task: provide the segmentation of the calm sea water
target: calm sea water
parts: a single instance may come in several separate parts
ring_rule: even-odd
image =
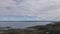
[[[52,22],[18,22],[14,21],[16,22],[0,22],[0,27],[8,27],[19,28],[23,28],[33,26],[40,25],[44,25]]]

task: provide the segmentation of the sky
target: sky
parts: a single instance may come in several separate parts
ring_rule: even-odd
[[[30,16],[43,17],[60,17],[59,15],[60,13],[60,0],[0,0],[0,15],[13,15],[17,16],[15,15],[22,16]]]
[[[29,20],[40,20],[38,21],[43,20],[48,20],[49,21],[54,20],[52,21],[56,20],[54,21],[60,21],[60,0],[0,0],[0,21],[14,21],[19,20],[19,21],[23,20],[21,21],[26,20],[26,21]],[[22,24],[23,24],[23,23],[22,22]],[[39,24],[39,23],[38,22],[38,24]],[[43,23],[42,22],[42,24],[43,24]]]
[[[60,20],[59,17],[60,19],[60,0],[0,0],[0,16],[27,16],[33,17],[40,18],[43,20],[48,18],[48,20],[52,20],[57,19],[55,20]],[[38,20],[40,20],[39,18]],[[18,17],[16,17],[16,18],[17,18]]]

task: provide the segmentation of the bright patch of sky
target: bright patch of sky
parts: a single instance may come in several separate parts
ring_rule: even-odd
[[[34,21],[38,20],[37,17],[33,17],[25,16],[0,16],[0,21]]]
[[[52,17],[54,18],[46,17],[42,17],[30,16],[0,16],[0,21],[59,21],[60,19],[60,18],[56,18]]]

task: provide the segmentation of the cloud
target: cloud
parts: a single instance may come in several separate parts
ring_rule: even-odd
[[[15,15],[22,16],[31,16],[44,17],[60,17],[59,15],[60,13],[60,3],[59,5],[60,1],[60,0],[0,0],[0,15],[13,15],[17,16]],[[19,2],[20,2],[20,3],[19,4]]]

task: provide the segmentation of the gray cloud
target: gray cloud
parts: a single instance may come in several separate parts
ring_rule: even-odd
[[[47,16],[47,17],[60,17],[59,14],[60,12],[59,12],[60,10],[59,10],[60,8],[59,7],[60,7],[60,4],[59,3],[60,3],[60,0],[18,0],[16,1],[16,0],[13,1],[13,0],[0,0],[1,2],[0,2],[0,15],[19,15],[19,16],[23,15],[23,16],[37,16],[37,17],[40,17],[41,16],[43,17],[43,16]],[[18,2],[18,1],[20,1]],[[19,2],[20,2],[20,3]],[[17,4],[16,3],[17,3]],[[18,4],[19,3],[19,4]],[[48,16],[47,15],[48,15]]]

